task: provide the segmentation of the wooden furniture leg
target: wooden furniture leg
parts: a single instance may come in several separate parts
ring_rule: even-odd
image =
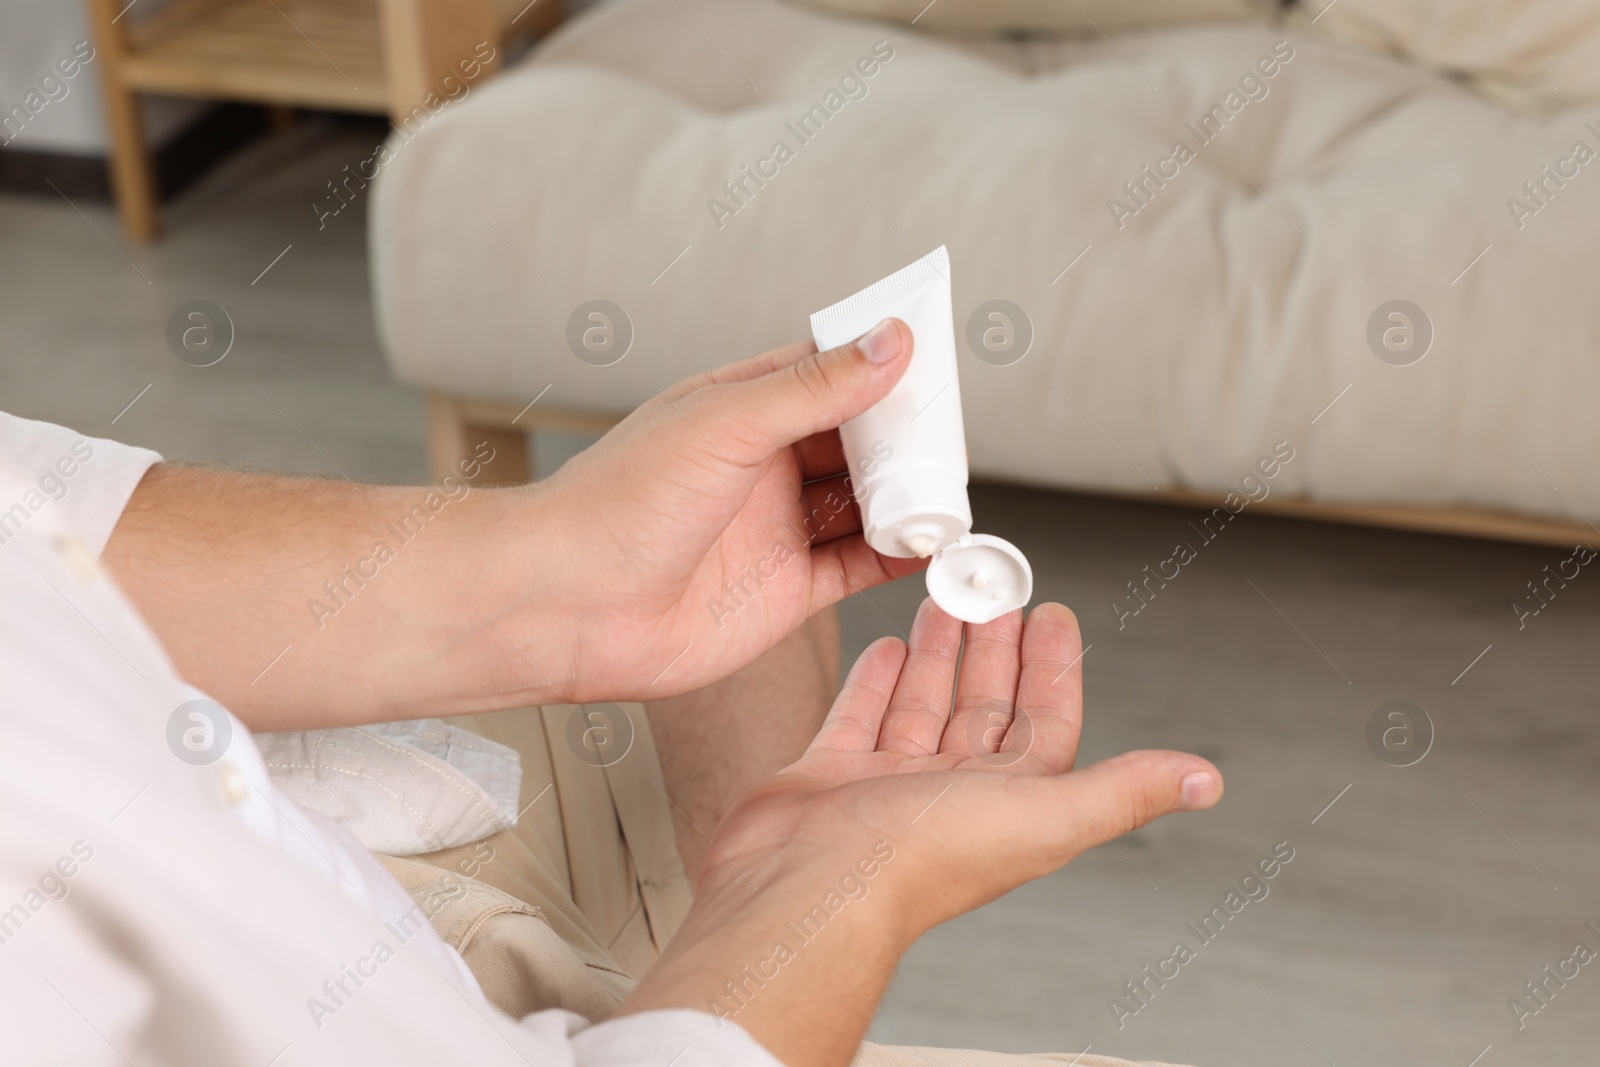
[[[492,0],[379,0],[391,120],[398,126],[418,111],[429,97],[448,99],[461,93],[459,86],[493,74],[500,64],[501,31]]]
[[[462,463],[478,460],[492,448],[493,458],[472,481],[478,485],[516,485],[532,481],[531,439],[526,431],[507,424],[486,424],[482,421],[472,421],[462,402],[442,394],[430,392],[427,396],[428,446],[431,472],[436,481],[450,475],[462,477]]]
[[[91,12],[111,138],[110,171],[118,211],[124,231],[130,239],[143,243],[153,241],[159,231],[158,194],[152,161],[146,145],[138,95],[123,82],[121,64],[127,53],[127,40],[123,27],[117,25],[118,15],[115,0],[91,0]]]
[[[610,430],[623,416],[463,398],[431,390],[427,392],[428,438],[431,471],[436,479],[460,470],[457,465],[485,441],[496,450],[496,465],[506,455],[522,462],[521,468],[499,468],[494,484],[518,484],[534,479],[532,433],[541,430],[598,436]]]

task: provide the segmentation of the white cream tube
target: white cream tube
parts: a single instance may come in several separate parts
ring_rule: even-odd
[[[883,400],[839,428],[851,483],[862,518],[864,539],[876,552],[893,557],[932,557],[926,579],[930,594],[943,610],[967,622],[985,622],[1026,604],[1031,594],[1032,571],[1021,551],[998,537],[971,534],[973,521],[967,490],[968,470],[956,356],[948,253],[942,246],[915,263],[810,318],[817,348],[825,350],[847,343],[889,316],[903,320],[914,336],[914,352],[906,373]]]
[[[862,517],[865,540],[880,554],[896,557],[930,556],[971,530],[972,519],[967,492],[968,472],[957,368],[947,250],[942,246],[929,255],[847,299],[810,317],[818,350],[832,349],[856,338],[887,317],[904,320],[914,336],[914,355],[904,376],[881,402],[840,427],[849,474]]]

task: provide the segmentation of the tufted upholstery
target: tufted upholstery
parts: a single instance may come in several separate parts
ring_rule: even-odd
[[[1319,30],[1411,59],[1454,76],[1467,77],[1498,93],[1560,105],[1600,101],[1600,3],[1595,0],[1425,0],[1345,0],[1323,7],[1327,0],[1306,0],[1306,6],[1323,15],[1316,20]]]
[[[396,372],[407,381],[455,394],[526,402],[550,384],[541,406],[622,412],[684,375],[807,336],[807,315],[946,242],[951,249],[958,337],[978,304],[1001,297],[1026,310],[1036,337],[1020,363],[994,367],[963,351],[962,380],[974,474],[1091,490],[1228,489],[1279,439],[1297,450],[1275,488],[1328,501],[1477,505],[1600,520],[1600,306],[1592,297],[1600,235],[1600,162],[1583,165],[1541,205],[1520,188],[1583,141],[1600,150],[1600,109],[1532,117],[1361,47],[1262,22],[1233,22],[1053,41],[971,42],[759,0],[616,0],[579,17],[527,63],[447,110],[385,166],[374,208],[374,264],[380,323]],[[637,334],[627,358],[600,368],[576,359],[565,342],[568,314],[595,297],[623,306]],[[1427,358],[1402,368],[1379,361],[1365,341],[1369,315],[1395,297],[1422,305],[1437,334]],[[894,52],[807,144],[787,129],[882,40]],[[1283,40],[1294,54],[1206,145],[1189,131]],[[759,166],[780,139],[794,152],[732,215],[707,206],[746,165]],[[1145,166],[1179,168],[1134,212],[1112,210]],[[1181,137],[1198,149],[1190,162],[1162,164]],[[1509,197],[1540,208],[1514,220]]]

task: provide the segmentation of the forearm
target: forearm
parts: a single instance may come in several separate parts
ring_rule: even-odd
[[[171,651],[182,673],[262,730],[472,712],[537,703],[667,699],[723,679],[768,651],[823,606],[925,565],[881,556],[866,543],[848,496],[838,426],[885,396],[908,364],[911,338],[903,325],[887,319],[862,342],[819,354],[795,345],[688,380],[646,403],[549,479],[514,489],[469,488],[474,475],[463,469],[453,488],[378,488],[157,466],[147,474],[112,537],[105,558]]]
[[[558,634],[530,634],[528,612],[512,613],[513,603],[537,596],[535,558],[561,555],[545,544],[536,489],[475,489],[460,479],[445,487],[384,487],[187,468],[163,464],[151,469],[132,498],[105,550],[104,561],[159,635],[185,678],[219,699],[255,729],[308,728],[467,712],[561,700],[565,667]]]
[[[853,900],[841,894],[838,883],[854,866],[842,859],[832,867],[818,861],[793,874],[774,875],[751,868],[751,882],[736,874],[718,890],[698,892],[694,908],[662,957],[619,1009],[618,1015],[667,1008],[692,1008],[734,1021],[789,1067],[844,1065],[852,1061],[898,961],[912,940],[884,893],[874,893],[870,883],[856,878],[865,895]]]

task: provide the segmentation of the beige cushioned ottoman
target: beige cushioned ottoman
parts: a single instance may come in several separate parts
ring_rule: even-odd
[[[1577,142],[1600,149],[1600,109],[1554,103],[1543,113],[1514,110],[1443,76],[1306,27],[1247,20],[1038,40],[970,39],[761,0],[614,0],[571,22],[531,59],[442,113],[385,166],[374,203],[373,256],[380,327],[397,375],[426,389],[548,408],[622,413],[680,377],[807,335],[807,315],[945,243],[950,248],[971,461],[974,474],[1093,491],[1230,490],[1281,440],[1296,451],[1272,488],[1318,501],[1477,506],[1582,520],[1599,518],[1600,305],[1592,298],[1600,238],[1600,164],[1575,161]],[[569,318],[594,299],[619,305],[631,322],[632,344],[618,362],[578,358],[569,344]],[[1033,332],[1027,353],[977,358],[964,340],[975,309],[997,299],[1021,308]],[[1426,356],[1373,346],[1386,335],[1404,346],[1406,322],[1374,313],[1394,299],[1420,305],[1432,327]]]

